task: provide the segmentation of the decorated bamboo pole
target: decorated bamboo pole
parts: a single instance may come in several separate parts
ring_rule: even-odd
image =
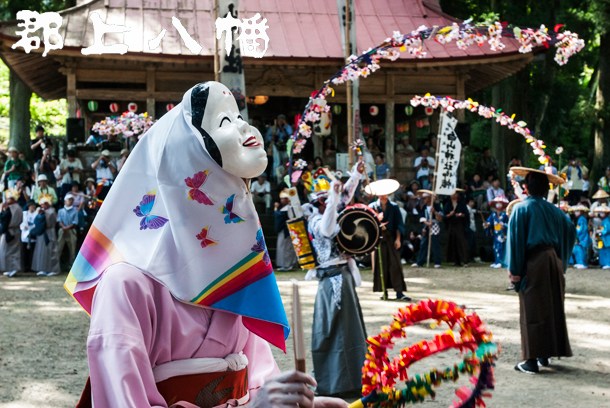
[[[429,268],[430,262],[431,245],[432,235],[432,221],[434,209],[434,195],[436,186],[436,182],[438,165],[438,157],[440,145],[440,134],[442,130],[442,125],[444,116],[442,112],[440,113],[439,128],[437,135],[437,143],[435,155],[435,168],[433,178],[433,185],[431,199],[431,208],[429,221],[430,225],[428,228],[428,244],[427,263],[426,267]]]
[[[293,286],[292,311],[293,335],[295,362],[295,370],[305,373],[306,369],[305,340],[303,331],[302,312],[299,292],[298,281],[295,279],[291,279]]]
[[[348,147],[354,142],[354,133],[352,119],[352,81],[349,80],[345,82],[347,87],[346,92],[347,116],[348,138]],[[345,16],[346,21],[345,26],[345,59],[346,63],[349,63],[350,49],[351,44],[349,40],[350,36],[350,26],[351,22],[350,15],[350,0],[346,1]],[[349,168],[351,169],[354,161],[353,158],[353,154],[349,151]]]

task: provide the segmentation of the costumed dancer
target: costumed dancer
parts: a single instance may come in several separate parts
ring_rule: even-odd
[[[448,243],[447,244],[447,262],[453,262],[455,266],[462,266],[467,267],[469,259],[468,242],[468,238],[466,233],[469,223],[469,212],[465,203],[460,199],[459,194],[465,190],[457,189],[450,197],[443,208],[445,216],[444,220],[447,228]]]
[[[285,189],[280,192],[280,203],[275,203],[275,209],[274,213],[275,221],[275,230],[278,235],[277,237],[276,250],[276,267],[281,271],[286,271],[290,270],[296,265],[297,261],[296,253],[293,246],[291,237],[286,222],[287,220],[295,218],[295,215],[290,204],[290,200],[289,189]]]
[[[358,297],[354,288],[362,283],[356,261],[341,254],[334,239],[340,230],[337,220],[339,212],[345,208],[353,196],[365,167],[364,161],[361,156],[349,175],[349,179],[343,187],[337,179],[331,182],[324,176],[320,176],[313,180],[310,199],[314,207],[313,214],[308,221],[308,231],[312,239],[312,245],[316,254],[318,265],[315,270],[310,270],[305,279],[311,279],[315,276],[319,281],[318,289],[314,306],[314,314],[312,332],[312,355],[315,377],[318,384],[316,391],[321,395],[333,395],[361,390],[361,371],[367,351],[366,332]]]
[[[531,374],[539,373],[539,365],[547,366],[551,357],[567,357],[572,356],[568,335],[564,305],[565,293],[565,274],[576,237],[576,231],[573,225],[557,207],[545,200],[549,190],[549,183],[564,184],[563,178],[537,170],[521,167],[514,167],[510,169],[517,175],[524,176],[529,196],[514,206],[509,223],[506,257],[509,278],[519,294],[522,356],[525,361],[516,365],[515,370]]]
[[[0,223],[0,270],[6,276],[13,277],[18,271],[22,270],[22,258],[20,237],[20,227],[23,212],[21,207],[17,203],[20,193],[16,188],[10,188],[5,191],[5,202],[1,204]]]
[[[493,210],[492,214],[488,218],[484,225],[484,226],[493,237],[494,241],[494,256],[495,262],[489,267],[496,268],[501,268],[503,264],[505,256],[505,247],[507,236],[507,228],[509,220],[505,211],[506,207],[509,203],[507,199],[502,195],[501,195],[494,198],[490,203]]]
[[[59,274],[60,270],[60,266],[56,232],[55,228],[57,221],[57,214],[55,210],[51,205],[53,200],[53,196],[49,194],[40,194],[39,201],[40,206],[37,211],[37,215],[35,219],[35,228],[29,232],[37,238],[32,257],[32,270],[37,272],[37,276],[54,276]]]
[[[610,213],[610,208],[606,205],[600,205],[596,210],[602,220],[602,223],[598,233],[599,239],[598,243],[599,253],[599,262],[601,267],[605,270],[610,269],[610,218],[607,217]]]
[[[602,220],[596,210],[599,206],[606,205],[610,196],[603,190],[598,190],[592,197],[595,201],[591,204],[589,216],[591,220],[591,226],[590,233],[592,240],[595,244],[591,246],[592,252],[592,258],[596,258],[599,259],[599,248],[597,244],[598,240],[595,235],[601,226]]]
[[[20,225],[22,246],[22,251],[24,271],[31,271],[32,259],[36,238],[34,235],[29,233],[34,229],[36,216],[38,215],[36,204],[32,199],[26,203],[26,211],[23,212],[23,219]]]
[[[413,267],[422,267],[426,261],[428,253],[429,246],[434,263],[434,268],[440,268],[442,260],[441,256],[440,237],[440,226],[439,222],[443,220],[443,215],[439,204],[433,201],[433,197],[436,197],[436,194],[429,190],[421,189],[416,192],[424,201],[424,217],[420,218],[420,223],[425,224],[422,233],[423,239],[420,248],[417,262],[411,265]],[[431,238],[431,245],[427,242]]]
[[[405,234],[405,229],[403,219],[398,205],[388,199],[388,195],[378,195],[378,200],[368,205],[379,214],[383,214],[382,223],[382,234],[378,249],[373,253],[373,273],[374,279],[373,292],[380,292],[384,289],[381,284],[381,269],[383,269],[384,285],[386,293],[381,299],[387,299],[387,288],[392,288],[396,293],[396,300],[412,300],[404,294],[407,289],[403,273],[400,250]],[[379,255],[378,251],[381,251],[381,260],[382,268],[379,268]]]
[[[569,211],[573,212],[576,223],[576,229],[577,239],[573,249],[574,267],[577,269],[587,269],[587,255],[591,240],[589,235],[588,224],[586,213],[589,212],[589,208],[588,208],[582,204],[579,204],[570,208]]]
[[[292,372],[280,374],[268,342],[285,351],[288,324],[248,183],[265,169],[268,162],[260,132],[243,120],[232,92],[219,82],[204,82],[186,91],[181,103],[157,121],[134,148],[96,217],[65,283],[66,289],[91,316],[87,345],[90,379],[78,406],[158,408],[177,407],[190,408],[248,404],[253,407],[290,406],[312,407],[314,379],[304,373]],[[344,401],[316,399],[315,407],[345,406]]]

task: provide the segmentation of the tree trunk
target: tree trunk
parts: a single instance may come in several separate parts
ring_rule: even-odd
[[[599,81],[596,94],[596,116],[595,139],[594,148],[595,152],[592,173],[590,176],[590,181],[593,185],[604,173],[604,167],[610,165],[610,107],[607,102],[610,101],[610,33],[600,36],[599,57],[598,61],[599,77]]]
[[[32,92],[27,85],[20,80],[11,70],[9,74],[10,90],[9,115],[10,123],[10,132],[9,147],[15,147],[21,152],[25,153],[27,158],[31,158],[30,139],[30,101]]]

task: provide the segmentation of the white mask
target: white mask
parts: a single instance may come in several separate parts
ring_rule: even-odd
[[[577,218],[580,217],[581,213],[580,211],[576,211],[575,214],[575,215]]]
[[[499,203],[496,204],[496,209],[501,210],[503,208],[503,204]]]
[[[208,135],[203,135],[208,151],[214,160],[218,162],[224,170],[236,176],[248,179],[257,177],[264,171],[267,165],[267,157],[262,136],[258,130],[247,123],[242,118],[233,95],[227,87],[217,82],[209,82],[208,96],[200,126]],[[211,137],[212,141],[205,141],[205,137]]]

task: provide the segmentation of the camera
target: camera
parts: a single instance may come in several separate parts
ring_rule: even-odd
[[[73,177],[74,168],[73,166],[69,166],[68,169],[69,174],[72,179]]]

